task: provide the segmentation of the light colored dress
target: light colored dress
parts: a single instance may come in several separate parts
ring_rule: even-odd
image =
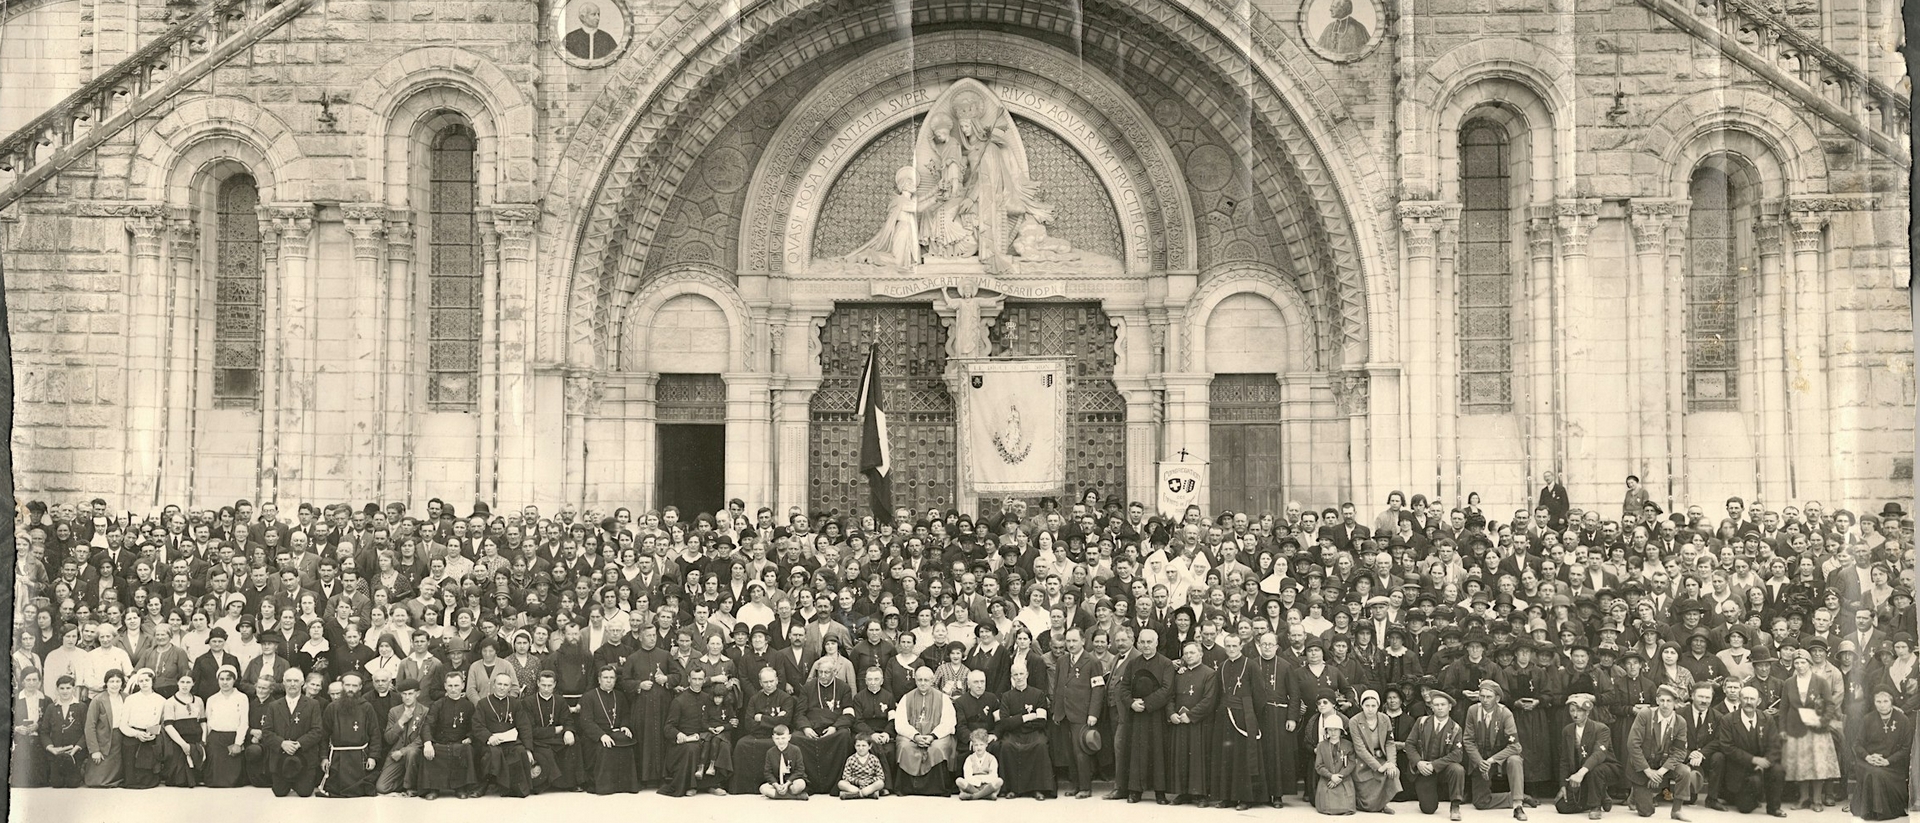
[[[1346,815],[1355,813],[1357,796],[1354,777],[1358,762],[1352,742],[1343,738],[1338,741],[1322,740],[1317,746],[1315,768],[1320,778],[1315,789],[1314,803],[1316,810],[1323,814]],[[1338,785],[1330,785],[1329,778],[1335,774],[1344,776]]]
[[[1401,790],[1401,783],[1398,776],[1388,777],[1385,770],[1395,765],[1393,722],[1384,714],[1375,715],[1373,723],[1369,725],[1366,714],[1362,713],[1350,719],[1347,724],[1358,765],[1352,775],[1358,809],[1374,812],[1383,810]]]

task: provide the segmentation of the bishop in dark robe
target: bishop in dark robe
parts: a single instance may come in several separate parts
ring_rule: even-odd
[[[1176,803],[1203,803],[1212,788],[1211,770],[1215,756],[1214,714],[1218,701],[1219,684],[1214,670],[1205,664],[1203,651],[1197,642],[1190,642],[1181,647],[1182,661],[1174,676],[1174,687],[1167,706],[1169,751],[1168,761],[1169,769],[1168,791],[1174,794]]]
[[[518,702],[512,695],[514,677],[501,673],[494,675],[490,694],[476,704],[471,740],[476,756],[478,791],[484,793],[489,786],[497,787],[503,797],[524,797],[531,793],[531,768],[534,759],[524,743],[531,735],[531,727],[527,717],[518,710]]]
[[[1113,687],[1121,710],[1121,748],[1116,751],[1116,793],[1125,796],[1129,802],[1137,802],[1145,791],[1156,791],[1156,803],[1168,804],[1167,720],[1166,709],[1174,687],[1173,664],[1157,652],[1158,633],[1151,629],[1143,629],[1136,638],[1136,654],[1123,666]]]
[[[1220,642],[1226,656],[1217,668],[1218,702],[1214,715],[1214,734],[1218,749],[1218,758],[1213,765],[1211,796],[1224,808],[1231,805],[1244,812],[1254,803],[1266,800],[1262,783],[1262,741],[1261,710],[1267,700],[1263,679],[1250,658],[1242,654],[1242,642],[1237,635],[1227,634]]]

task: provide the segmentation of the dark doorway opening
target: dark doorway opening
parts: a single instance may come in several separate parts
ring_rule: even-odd
[[[681,512],[682,522],[689,522],[697,513],[723,510],[725,506],[725,424],[658,424],[657,487],[660,507],[675,506]]]

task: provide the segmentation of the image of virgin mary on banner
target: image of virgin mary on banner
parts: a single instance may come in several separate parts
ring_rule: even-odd
[[[1066,403],[1065,362],[1060,360],[977,361],[963,365],[958,432],[962,487],[977,495],[1032,495],[1058,493],[1064,486]]]

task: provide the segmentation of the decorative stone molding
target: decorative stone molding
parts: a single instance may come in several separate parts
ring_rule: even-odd
[[[190,209],[176,207],[171,210],[171,217],[169,223],[169,247],[174,258],[179,261],[190,261],[196,257],[199,237],[199,226]]]
[[[354,258],[366,260],[378,259],[383,243],[384,226],[388,210],[383,204],[369,203],[351,203],[342,205],[345,226],[351,236]]]
[[[1799,196],[1788,198],[1785,204],[1786,210],[1796,213],[1810,212],[1814,213],[1860,211],[1870,211],[1878,208],[1878,198],[1868,195],[1835,195],[1833,196]]]

